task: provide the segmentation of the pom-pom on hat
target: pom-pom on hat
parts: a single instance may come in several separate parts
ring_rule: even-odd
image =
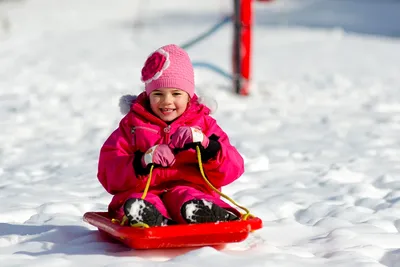
[[[190,97],[193,97],[195,88],[194,83],[194,70],[189,56],[185,50],[176,45],[172,44],[161,47],[153,52],[147,59],[142,69],[142,75],[141,79],[145,84],[145,90],[148,96],[153,91],[162,88],[176,88],[184,91],[188,93]]]

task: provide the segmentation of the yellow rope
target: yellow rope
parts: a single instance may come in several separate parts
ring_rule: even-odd
[[[134,224],[130,224],[131,227],[142,228],[149,228],[151,227],[147,224],[142,222],[138,222]]]
[[[154,167],[153,163],[150,168],[149,176],[147,180],[147,181],[143,194],[142,193],[141,199],[143,199],[144,200],[147,195],[150,185],[152,176],[152,172],[154,168]],[[149,228],[149,225],[145,223],[141,222],[138,222],[134,224],[131,224],[131,227],[136,227]],[[126,221],[127,217],[125,215],[124,218]],[[126,222],[124,221],[123,221],[124,224]]]
[[[152,164],[150,168],[149,176],[144,190],[143,194],[141,198],[142,199],[144,200],[148,192],[150,186],[152,175],[152,170],[153,172],[154,165]]]
[[[150,171],[148,179],[143,193],[141,197],[141,199],[143,199],[144,200],[147,195],[150,185],[152,176],[152,172],[154,168],[154,167],[153,163],[150,168]],[[111,219],[112,223],[120,223],[121,226],[125,225],[125,224],[128,219],[126,215],[124,215],[121,222],[120,221],[116,219]],[[147,228],[151,227],[147,224],[142,222],[138,222],[134,224],[130,224],[131,227],[138,227]]]
[[[240,205],[231,198],[217,189],[213,185],[207,178],[204,171],[202,162],[201,158],[201,154],[200,147],[196,145],[196,149],[199,166],[200,171],[203,178],[209,187],[218,194],[228,200],[233,204],[239,208],[245,211],[245,214],[242,214],[242,219],[245,220],[249,218],[247,217],[253,217],[255,216],[251,215],[249,210],[245,207]]]
[[[242,214],[242,220],[246,220],[250,217],[254,217],[246,207],[240,205],[231,198],[217,189],[212,184],[207,178],[204,171],[203,166],[203,164],[201,158],[201,154],[200,147],[196,145],[196,149],[198,161],[200,172],[204,180],[210,188],[214,191],[219,195],[223,197],[239,208],[246,212],[244,213],[246,214]],[[152,177],[152,172],[154,168],[154,165],[151,165],[148,179],[143,193],[141,197],[141,199],[145,199],[149,190]],[[132,224],[131,223],[131,227],[138,227],[149,228],[149,225],[145,223],[139,222],[138,223]],[[112,219],[113,224],[114,223],[120,223],[120,225],[124,225],[128,219],[125,215],[124,215],[121,223],[120,221],[116,219]]]

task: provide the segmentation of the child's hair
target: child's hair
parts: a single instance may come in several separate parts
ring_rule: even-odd
[[[184,91],[188,93],[190,97],[193,97],[195,89],[194,80],[194,72],[191,60],[190,60],[189,56],[185,50],[178,46],[173,44],[169,44],[158,49],[149,55],[142,69],[141,75],[141,80],[144,82],[147,95],[150,95],[151,92],[160,88],[176,88]]]

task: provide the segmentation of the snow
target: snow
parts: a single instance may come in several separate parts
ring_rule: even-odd
[[[197,205],[194,203],[190,203],[185,206],[185,212],[187,219],[193,222],[197,221],[193,218],[193,217],[195,213],[198,209]]]
[[[400,261],[400,90],[400,28],[400,1],[344,0],[277,0],[268,4],[256,3],[256,23],[254,29],[253,84],[250,97],[242,97],[232,94],[230,81],[206,69],[196,69],[198,94],[217,100],[218,107],[213,114],[245,158],[246,172],[238,181],[224,188],[223,192],[264,220],[264,227],[251,235],[248,240],[219,249],[210,248],[138,251],[104,240],[95,229],[81,219],[86,211],[105,211],[111,197],[101,186],[96,177],[99,148],[121,119],[118,102],[122,95],[139,93],[142,89],[140,79],[140,69],[149,52],[169,42],[181,44],[205,30],[230,12],[230,2],[213,0],[193,1],[173,0],[163,1],[47,0],[26,0],[22,1],[0,1],[0,252],[1,266],[81,266],[119,266],[124,265],[147,266],[281,266],[400,267]],[[188,50],[193,60],[210,62],[229,71],[232,27],[228,26]]]
[[[192,222],[196,222],[196,218],[193,218],[194,215],[195,217],[197,210],[198,212],[199,206],[199,205],[195,203],[189,203],[185,205],[185,209],[186,219]],[[208,207],[211,211],[212,206],[212,202],[210,202],[206,200],[203,199],[202,202],[203,203],[205,207]]]
[[[144,201],[142,200],[139,200],[132,202],[130,208],[128,208],[128,213],[126,214],[132,216],[132,220],[138,221],[139,222],[143,221],[142,215],[144,212],[146,205]]]

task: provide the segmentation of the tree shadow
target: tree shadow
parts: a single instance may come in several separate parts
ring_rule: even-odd
[[[141,18],[139,23],[135,17],[133,20],[125,21],[120,22],[117,26],[121,26],[124,28],[133,28],[138,27],[151,28],[167,27],[165,26],[171,27],[171,30],[177,29],[177,28],[198,26],[200,31],[202,30],[199,25],[203,25],[206,27],[213,24],[223,20],[226,15],[230,15],[232,13],[230,11],[225,14],[219,14],[216,12],[205,12],[187,13],[181,12],[170,11],[160,14],[153,15],[149,12],[148,14],[142,14]],[[196,35],[196,32],[193,33]]]
[[[255,9],[255,20],[258,25],[267,26],[301,27],[325,29],[340,29],[346,32],[391,37],[400,37],[400,19],[398,11],[400,10],[400,2],[392,0],[384,0],[380,1],[366,0],[362,1],[356,0],[319,1],[311,0],[303,0],[305,1],[289,2],[298,4],[286,7],[283,3],[282,6],[265,5]]]
[[[398,250],[393,250],[386,252],[380,261],[381,264],[386,266],[389,267],[399,267],[400,265],[400,249],[396,249]]]
[[[258,3],[254,4],[254,16],[255,24],[262,27],[300,27],[320,29],[340,29],[346,32],[400,38],[400,18],[398,11],[400,8],[400,1],[392,0],[384,0],[380,1],[372,0],[339,0],[335,1],[323,0],[308,0],[296,1],[278,0],[267,3]],[[224,16],[232,14],[233,10],[228,9],[223,14],[211,11],[192,12],[186,13],[184,12],[170,11],[160,14],[152,15],[150,11],[140,15],[140,23],[136,21],[123,21],[119,26],[130,28],[137,28],[139,24],[140,28],[144,28],[154,30],[168,26],[172,29],[188,27],[195,29],[194,36],[197,31],[201,32],[203,27],[207,27],[221,20]],[[232,24],[225,26],[234,28]]]

